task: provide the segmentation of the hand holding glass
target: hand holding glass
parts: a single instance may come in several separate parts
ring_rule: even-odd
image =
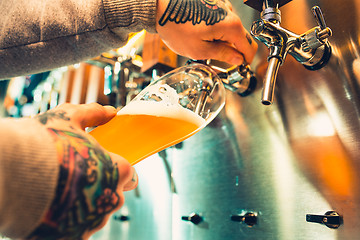
[[[126,159],[133,165],[138,162],[151,155],[176,144],[188,138],[199,131],[215,118],[225,104],[225,90],[220,79],[211,68],[205,65],[196,63],[176,69],[170,72],[152,83],[143,90],[128,104],[120,110],[114,118],[107,123],[94,129],[90,133],[106,150],[120,155]]]

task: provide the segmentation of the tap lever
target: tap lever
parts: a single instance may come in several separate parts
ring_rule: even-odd
[[[230,217],[231,221],[244,223],[245,224],[249,226],[249,227],[253,227],[254,225],[258,223],[258,217],[256,213],[252,212],[248,212],[243,215],[233,215]]]
[[[326,23],[322,12],[320,8],[321,7],[315,6],[312,9],[312,11],[316,20],[317,23],[320,28],[320,31],[317,32],[317,38],[321,41],[326,41],[332,34],[332,33],[331,29],[326,26]]]
[[[332,32],[330,28],[326,26],[325,20],[321,10],[319,6],[314,6],[312,9],[315,18],[318,25],[318,27],[315,27],[304,33],[300,38],[303,42],[301,44],[304,51],[307,52],[312,51],[310,50],[315,50],[327,43],[327,39],[332,35]]]
[[[308,222],[324,224],[326,226],[330,228],[335,229],[339,228],[340,226],[343,222],[342,216],[337,213],[338,212],[333,211],[329,211],[324,214],[325,215],[321,215],[307,214],[306,217],[306,221]]]
[[[322,30],[326,28],[327,27],[325,21],[323,14],[320,8],[321,7],[315,6],[312,9],[312,11],[317,22],[317,23],[321,29]]]
[[[202,220],[204,220],[202,216],[196,213],[192,213],[188,216],[182,216],[181,218],[182,220],[191,222],[196,225],[197,225],[202,222],[204,221]]]

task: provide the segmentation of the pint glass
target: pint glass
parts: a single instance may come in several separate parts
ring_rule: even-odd
[[[125,158],[133,165],[138,162],[149,156],[186,139],[199,131],[215,118],[225,104],[225,90],[220,79],[214,71],[208,66],[201,64],[195,63],[174,70],[154,81],[118,112],[116,116],[106,124],[97,127],[89,133],[107,150],[120,155]]]

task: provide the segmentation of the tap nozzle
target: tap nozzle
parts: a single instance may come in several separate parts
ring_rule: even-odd
[[[264,78],[263,87],[262,98],[261,100],[262,104],[267,105],[271,105],[273,102],[275,87],[278,70],[281,64],[281,62],[279,58],[273,57],[269,59],[267,70]]]

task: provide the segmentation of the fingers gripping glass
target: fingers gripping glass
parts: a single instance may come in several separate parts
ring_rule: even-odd
[[[120,155],[127,159],[132,165],[151,155],[176,144],[186,139],[202,129],[218,115],[225,103],[225,90],[220,79],[212,69],[205,65],[196,63],[176,69],[170,72],[152,83],[142,91],[128,104],[118,112],[116,116],[109,122],[94,129],[90,134],[95,137],[102,146],[109,151]]]

